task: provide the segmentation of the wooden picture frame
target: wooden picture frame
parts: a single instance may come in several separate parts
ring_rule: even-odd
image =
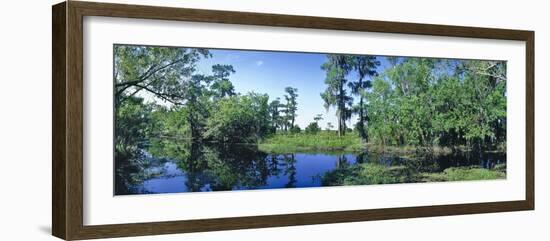
[[[534,32],[530,31],[423,24],[333,18],[205,10],[71,1],[53,5],[52,24],[52,106],[52,231],[54,236],[68,240],[197,232],[220,230],[257,228],[394,219],[529,210],[533,210],[535,201],[534,176]],[[219,23],[356,31],[472,38],[525,41],[526,45],[525,53],[526,67],[526,116],[525,200],[466,204],[425,206],[292,214],[192,220],[87,226],[83,224],[83,67],[83,16],[97,16]]]

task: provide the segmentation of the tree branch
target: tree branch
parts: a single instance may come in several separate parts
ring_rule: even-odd
[[[180,58],[180,59],[160,67],[154,70],[153,71],[154,67],[159,66],[155,64],[154,64],[136,80],[118,83],[114,86],[118,87],[131,85],[130,86],[138,84],[146,80],[153,75],[160,71],[172,66],[185,60],[185,58]]]
[[[139,85],[135,85],[135,86],[145,90],[148,91],[153,94],[157,97],[161,99],[176,105],[177,105],[181,104],[171,99],[172,98],[181,98],[181,96],[177,95],[161,93],[156,91],[152,89],[147,86]]]

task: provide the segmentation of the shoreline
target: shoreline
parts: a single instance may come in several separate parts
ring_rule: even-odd
[[[368,152],[382,154],[386,153],[400,155],[423,154],[429,153],[439,155],[446,155],[454,153],[462,153],[473,152],[473,149],[462,148],[458,148],[444,147],[437,146],[429,147],[420,147],[406,146],[402,147],[396,146],[380,146],[367,144],[363,147],[357,147],[353,146],[349,147],[333,147],[311,146],[294,146],[260,143],[256,145],[259,150],[270,153],[278,153],[301,152],[309,153],[320,152],[355,153]],[[494,149],[489,150],[483,150],[482,153],[506,153],[505,151]],[[256,144],[247,144],[251,146]]]

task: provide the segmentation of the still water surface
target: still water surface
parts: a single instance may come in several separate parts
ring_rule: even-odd
[[[498,164],[505,164],[507,155],[500,153],[485,153],[481,154],[467,153],[456,153],[445,155],[427,155],[419,157],[405,157],[389,154],[382,154],[365,152],[361,153],[302,153],[272,154],[263,152],[254,147],[246,146],[216,147],[198,146],[186,147],[163,153],[161,158],[145,151],[140,160],[118,165],[117,170],[115,190],[115,195],[135,194],[193,192],[285,188],[318,187],[323,185],[323,176],[328,172],[362,163],[374,163],[386,166],[404,166],[419,172],[438,173],[450,167],[473,166],[485,168],[491,168]]]

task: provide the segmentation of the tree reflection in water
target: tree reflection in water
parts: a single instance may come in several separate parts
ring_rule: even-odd
[[[285,187],[295,187],[296,179],[295,154],[275,155],[270,155],[257,149],[255,145],[223,145],[192,142],[174,142],[161,141],[153,142],[149,149],[148,155],[142,155],[134,159],[117,158],[116,194],[146,193],[143,189],[138,187],[140,183],[156,176],[167,175],[161,171],[164,164],[169,161],[175,163],[178,169],[185,174],[185,191],[189,192],[208,191],[220,191],[244,189],[253,189],[257,187],[268,185],[267,180],[270,176],[277,176],[281,174],[288,176],[289,180]],[[145,171],[154,169],[155,165],[159,171],[155,173]],[[142,175],[132,175],[138,172]]]
[[[466,154],[462,153],[440,156],[429,154],[420,155],[415,158],[406,158],[389,154],[367,153],[303,153],[269,154],[258,149],[256,145],[222,145],[215,143],[206,143],[183,141],[171,141],[166,138],[152,141],[137,155],[116,155],[115,195],[154,193],[195,192],[302,187],[345,185],[358,185],[386,183],[421,182],[426,181],[418,174],[425,173],[442,173],[445,168],[475,166],[491,169],[498,164],[505,164],[506,156],[501,154]],[[386,177],[377,173],[387,173]]]

